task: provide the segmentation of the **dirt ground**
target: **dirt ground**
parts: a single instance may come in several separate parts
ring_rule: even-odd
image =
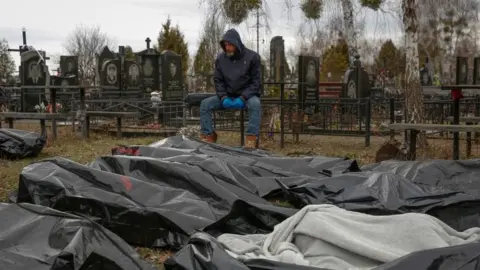
[[[86,163],[102,155],[109,155],[112,147],[121,144],[138,144],[143,145],[151,143],[163,138],[151,137],[124,139],[119,140],[106,135],[98,134],[92,134],[89,140],[83,141],[67,127],[60,127],[57,141],[49,140],[39,157],[17,161],[0,161],[0,201],[7,201],[7,195],[17,187],[19,175],[23,167],[35,161],[56,156],[61,156],[80,163]],[[365,147],[364,137],[318,136],[302,135],[299,142],[295,143],[292,135],[285,135],[285,147],[280,149],[280,138],[277,134],[274,138],[264,139],[261,143],[261,147],[272,152],[289,156],[316,155],[347,157],[355,159],[361,164],[373,163],[375,159],[375,154],[378,149],[388,138],[384,137],[372,137],[370,147]],[[452,150],[451,141],[445,140],[429,140],[429,149],[424,153],[419,155],[420,158],[450,159]],[[137,248],[138,252],[146,259],[162,269],[162,263],[172,252],[145,248]],[[219,139],[218,143],[227,145],[236,146],[240,145],[240,137],[238,133],[230,132],[219,132]],[[35,131],[39,131],[39,124],[18,124],[15,128]],[[474,144],[472,148],[473,157],[480,156],[480,146]],[[465,143],[461,141],[461,154],[465,153]]]

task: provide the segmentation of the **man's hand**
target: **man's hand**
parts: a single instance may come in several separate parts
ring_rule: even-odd
[[[242,109],[245,107],[245,103],[243,99],[240,97],[234,99],[229,97],[227,97],[222,100],[222,107],[226,109]]]
[[[222,107],[226,109],[231,109],[234,104],[234,99],[229,97],[227,97],[222,100]]]
[[[243,99],[240,97],[236,98],[233,102],[232,109],[243,109],[245,107],[245,103]]]

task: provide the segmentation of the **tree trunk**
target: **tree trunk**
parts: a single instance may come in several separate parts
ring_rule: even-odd
[[[352,0],[341,0],[342,8],[343,12],[344,30],[345,31],[344,36],[346,40],[348,48],[349,62],[350,66],[354,65],[353,64],[354,56],[358,54],[357,45],[357,38],[354,26],[353,6]]]
[[[418,41],[419,41],[418,34],[418,22],[416,14],[417,5],[416,4],[416,0],[403,0],[402,4],[403,16],[403,20],[405,31],[406,64],[405,81],[405,107],[407,111],[407,117],[405,120],[406,123],[424,123],[424,108],[422,90],[420,81],[419,64]],[[418,142],[418,147],[423,148],[426,146],[426,140],[424,134],[420,134]]]

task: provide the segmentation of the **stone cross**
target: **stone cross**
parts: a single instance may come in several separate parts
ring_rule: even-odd
[[[151,39],[148,37],[147,36],[146,41],[145,39],[147,49],[150,49],[150,45]]]

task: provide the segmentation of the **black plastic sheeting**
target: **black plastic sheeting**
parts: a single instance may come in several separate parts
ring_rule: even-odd
[[[12,129],[0,128],[0,158],[13,159],[22,159],[32,157],[36,157],[43,149],[46,143],[46,135],[42,135],[38,133],[34,132]]]
[[[1,219],[0,226],[0,270],[128,270],[153,270],[154,268],[141,260],[136,252],[126,243],[116,235],[93,222],[78,216],[60,212],[52,209],[36,205],[26,204],[8,204],[0,203],[0,215]]]
[[[387,162],[359,167],[355,160],[321,157],[280,157],[260,150],[246,151],[215,144],[209,144],[177,135],[148,146],[120,146],[113,149],[112,156],[103,156],[85,166],[62,158],[47,159],[27,166],[21,173],[17,198],[10,198],[19,202],[26,202],[48,206],[59,210],[87,215],[117,234],[131,244],[161,247],[184,248],[167,263],[170,269],[310,269],[304,267],[285,265],[269,261],[257,260],[243,264],[229,257],[213,239],[221,233],[250,234],[271,232],[274,226],[293,214],[298,210],[274,205],[267,200],[281,195],[296,209],[308,204],[333,204],[345,209],[377,215],[384,215],[411,212],[426,213],[435,216],[459,231],[480,226],[480,177],[480,160],[459,161]],[[477,244],[443,249],[422,251],[383,266],[378,269],[411,269],[407,265],[420,265],[414,269],[477,269],[469,266],[478,259]],[[420,254],[426,258],[420,260]]]
[[[185,244],[192,233],[204,229],[214,235],[225,232],[245,234],[270,232],[276,224],[295,213],[295,209],[276,206],[256,194],[256,187],[249,179],[241,174],[229,163],[218,158],[196,155],[176,155],[164,159],[145,157],[120,155],[100,157],[89,165],[82,165],[66,159],[60,158],[47,159],[27,166],[21,172],[17,197],[10,197],[11,201],[31,203],[47,206],[63,211],[88,215],[121,237],[130,244],[159,247],[179,248]],[[271,166],[266,169],[260,167],[257,171],[268,171]]]
[[[218,242],[212,237],[204,233],[194,234],[186,246],[165,262],[165,270],[215,270],[219,269],[240,270],[336,270],[288,264],[270,260],[256,259],[240,262],[228,255]],[[377,267],[371,270],[409,270],[413,269],[418,270],[476,270],[480,269],[480,243],[462,245],[437,249],[426,250],[412,253],[390,262]]]

